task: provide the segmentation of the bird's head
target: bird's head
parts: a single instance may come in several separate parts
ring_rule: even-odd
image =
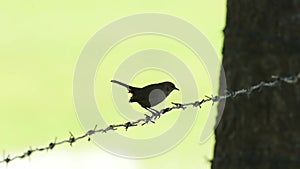
[[[168,94],[169,94],[174,90],[178,90],[179,92],[179,89],[171,82],[163,82],[163,86],[164,90],[168,96]]]

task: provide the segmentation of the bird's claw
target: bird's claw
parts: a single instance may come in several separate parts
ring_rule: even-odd
[[[155,119],[160,118],[161,114],[160,112],[154,109],[150,108],[146,108],[150,113],[151,111],[152,116],[150,117],[153,118],[155,121]]]
[[[151,112],[155,120],[156,119],[158,118],[159,119],[161,115],[160,114],[159,112],[153,113],[155,112]]]
[[[154,120],[158,118],[156,117],[160,118],[160,114],[155,112],[149,111],[151,112],[151,116],[147,115],[145,116],[148,116],[151,120],[153,117]]]

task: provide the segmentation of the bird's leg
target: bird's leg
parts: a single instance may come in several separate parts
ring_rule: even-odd
[[[152,114],[155,118],[155,120],[158,116],[160,119],[160,115],[159,111],[156,110],[152,108],[144,108],[147,110],[152,113]]]
[[[145,109],[150,112],[153,113],[151,114],[155,116],[156,114],[157,113],[150,108],[148,108],[146,107]]]

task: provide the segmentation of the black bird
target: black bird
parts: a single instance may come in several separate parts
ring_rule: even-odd
[[[129,93],[133,95],[132,96],[129,101],[130,102],[136,102],[142,107],[154,114],[154,110],[156,114],[157,112],[156,110],[151,108],[151,107],[155,106],[160,103],[174,90],[180,90],[171,82],[164,82],[153,84],[151,84],[141,88],[131,86],[116,80],[111,80],[111,82],[115,83],[127,88]]]

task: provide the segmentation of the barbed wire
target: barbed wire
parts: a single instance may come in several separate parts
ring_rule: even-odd
[[[0,161],[0,163],[9,163],[17,159],[22,159],[26,157],[30,157],[34,153],[44,151],[53,150],[56,146],[64,144],[68,144],[71,146],[76,142],[85,138],[89,141],[91,140],[90,136],[99,133],[105,133],[109,131],[113,131],[119,128],[125,128],[126,132],[130,127],[135,127],[140,125],[142,126],[149,123],[155,123],[155,120],[159,119],[163,115],[175,109],[185,109],[190,106],[195,107],[201,108],[201,105],[212,100],[212,104],[228,98],[232,98],[242,94],[246,94],[248,95],[255,91],[263,89],[265,87],[273,87],[278,85],[282,83],[292,84],[297,83],[300,78],[300,73],[292,75],[286,77],[272,76],[271,80],[266,82],[262,81],[259,83],[249,87],[234,91],[226,91],[226,95],[216,96],[205,96],[205,98],[200,101],[198,101],[187,103],[176,103],[172,102],[173,106],[162,109],[150,115],[145,114],[145,117],[139,119],[135,121],[130,121],[120,124],[112,124],[105,128],[101,129],[97,129],[97,125],[92,129],[88,131],[82,135],[76,137],[69,131],[70,135],[68,139],[62,140],[57,142],[57,138],[55,138],[53,142],[51,142],[46,146],[33,149],[31,147],[26,151],[20,155],[12,156],[3,154],[3,160]]]

